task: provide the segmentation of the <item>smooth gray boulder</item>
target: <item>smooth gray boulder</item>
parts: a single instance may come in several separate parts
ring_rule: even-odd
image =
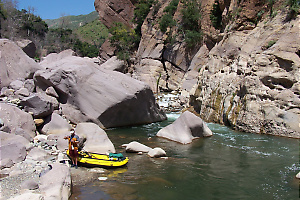
[[[2,164],[2,159],[4,163],[10,161],[6,159],[12,159],[10,160],[14,163],[17,163],[23,161],[25,158],[27,153],[26,151],[26,147],[25,145],[30,143],[26,139],[21,136],[10,134],[0,131],[0,141],[1,139],[0,148],[0,152],[1,152],[0,156],[1,166]]]
[[[185,111],[185,112],[181,114],[179,118],[174,122],[166,127],[160,130],[157,134],[158,137],[161,137],[166,138],[170,140],[178,142],[182,144],[186,144],[190,143],[195,139],[201,137],[205,137],[212,136],[212,132],[211,131],[206,125],[201,118],[198,117],[194,114],[188,111]]]
[[[40,185],[39,187],[42,195],[45,200],[52,200],[57,199],[64,200],[68,200],[71,194],[71,176],[69,167],[66,165],[56,163],[52,165],[52,169],[42,176],[41,175],[40,181]]]
[[[59,101],[63,104],[71,104],[75,110],[80,111],[82,117],[76,118],[85,118],[89,121],[96,123],[103,128],[126,126],[140,124],[145,124],[165,120],[166,116],[156,103],[152,90],[144,83],[136,80],[124,74],[110,70],[100,69],[98,65],[87,59],[71,56],[69,56],[55,62],[49,63],[41,63],[42,66],[47,69],[36,72],[34,78],[39,88],[45,90],[50,86],[54,87],[59,96]],[[65,114],[73,112],[64,113],[68,119],[73,117]]]
[[[148,156],[152,157],[153,158],[165,157],[166,156],[166,152],[162,149],[157,147],[153,149],[152,149],[148,152]]]
[[[25,131],[23,133],[25,138],[32,138],[36,135],[35,130],[36,132],[36,127],[34,123],[33,119],[31,115],[21,110],[17,107],[13,105],[4,103],[0,103],[0,118],[2,119],[4,126],[0,127],[0,131],[2,131],[14,134],[21,131],[19,130],[22,129]]]
[[[143,152],[148,153],[152,148],[149,147],[145,145],[135,141],[130,142],[129,144],[125,145],[126,147],[126,152],[136,153],[141,152]]]
[[[13,81],[24,78],[25,79],[34,77],[33,76],[34,72],[42,68],[39,64],[38,64],[32,59],[25,54],[20,47],[19,47],[13,42],[7,39],[0,39],[0,80],[1,80],[0,84],[0,88],[7,86]]]
[[[27,112],[32,112],[34,117],[36,118],[45,117],[51,114],[54,110],[58,108],[58,103],[56,99],[56,98],[49,96],[43,93],[36,93],[32,95],[21,100],[20,105],[24,106],[24,110]]]
[[[71,129],[72,128],[70,124],[63,118],[59,115],[55,113],[52,113],[51,115],[46,118],[44,124],[41,129],[40,132],[43,134],[49,135],[50,134],[58,134],[56,135],[63,134],[68,134],[68,133]]]
[[[26,158],[29,159],[38,161],[45,160],[46,160],[46,159],[49,155],[50,154],[46,151],[42,149],[36,147],[32,149],[31,149]]]
[[[115,153],[115,148],[113,144],[108,137],[105,131],[98,126],[97,124],[91,123],[79,123],[75,129],[75,133],[81,138],[86,138],[86,142],[84,144],[84,148],[82,148],[86,151],[100,153],[107,153],[112,152],[110,153]]]

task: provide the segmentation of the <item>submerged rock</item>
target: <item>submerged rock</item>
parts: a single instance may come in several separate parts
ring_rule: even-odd
[[[186,144],[190,143],[195,139],[201,137],[205,137],[212,136],[212,131],[208,128],[203,120],[192,113],[188,111],[187,111],[183,113],[182,113],[180,117],[174,122],[166,127],[160,130],[157,134],[158,137],[161,137],[169,139],[178,142],[182,144]]]
[[[166,156],[166,152],[162,149],[157,147],[153,149],[152,149],[148,152],[148,156],[153,157],[151,158],[156,157],[154,158],[164,157]]]
[[[126,145],[126,152],[136,153],[141,152],[146,152],[146,153],[150,151],[152,148],[149,147],[145,145],[135,141],[133,141]]]

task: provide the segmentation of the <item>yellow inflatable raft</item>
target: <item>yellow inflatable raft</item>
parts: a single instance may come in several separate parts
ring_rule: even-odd
[[[103,154],[94,153],[82,151],[79,151],[78,154],[79,154],[78,158],[78,162],[82,164],[90,165],[90,166],[109,167],[120,167],[124,166],[128,163],[129,159],[128,157],[124,157],[121,153],[117,154],[111,153],[109,155]],[[67,155],[69,156],[69,151],[67,151]]]

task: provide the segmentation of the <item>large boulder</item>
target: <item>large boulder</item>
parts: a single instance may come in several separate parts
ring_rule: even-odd
[[[58,108],[58,103],[56,99],[56,98],[47,95],[43,93],[36,93],[32,95],[23,99],[20,103],[20,105],[24,106],[24,110],[27,112],[31,112],[35,118],[45,117],[51,114],[54,110]]]
[[[14,81],[15,80],[23,78],[25,79],[30,78],[32,78],[34,72],[42,68],[34,61],[34,60],[30,58],[24,53],[20,47],[19,47],[13,42],[9,40],[5,39],[0,39],[0,88],[7,86],[9,86],[10,82]]]
[[[31,58],[34,58],[36,55],[36,45],[31,41],[27,39],[22,39],[24,40],[20,40],[15,43]]]
[[[45,200],[52,200],[57,199],[64,200],[68,200],[71,194],[71,176],[69,166],[57,163],[52,165],[52,169],[42,176],[41,177],[40,182],[40,186],[39,186],[41,193]]]
[[[205,137],[212,136],[212,133],[203,120],[192,113],[188,111],[182,113],[178,119],[174,122],[166,127],[160,130],[157,134],[158,137],[161,137],[169,139],[178,142],[182,144],[186,144],[190,143],[195,139],[201,137]]]
[[[0,132],[0,141],[1,139],[0,148],[0,152],[1,152],[0,156],[0,160],[1,164],[0,163],[0,168],[4,167],[6,167],[1,165],[7,165],[7,161],[11,160],[13,163],[17,163],[23,161],[25,158],[27,153],[26,150],[26,146],[30,145],[29,144],[29,141],[24,138],[24,137],[6,133],[1,131]]]
[[[78,116],[75,119],[88,119],[85,121],[92,121],[104,128],[150,123],[166,119],[165,113],[157,106],[152,90],[147,85],[124,74],[110,70],[100,69],[98,65],[87,59],[76,57],[68,57],[50,64],[42,65],[48,70],[41,70],[35,73],[35,79],[40,88],[45,89],[51,86],[56,90],[59,97],[59,101],[63,104],[72,104],[73,108],[80,111],[82,117]],[[72,111],[64,114],[69,118],[73,118],[73,116],[67,116],[68,113],[72,115]]]
[[[71,129],[72,128],[70,124],[63,118],[59,115],[55,113],[52,113],[51,115],[46,118],[44,124],[41,128],[40,132],[47,135],[52,134],[58,134],[56,135],[64,134],[68,134],[68,133]]]
[[[79,123],[77,126],[75,131],[77,135],[81,138],[86,138],[86,141],[84,145],[84,150],[91,152],[102,153],[106,153],[110,152],[115,153],[115,148],[113,144],[108,137],[105,131],[102,129],[97,125],[93,123]]]
[[[33,138],[36,134],[35,132],[36,128],[33,119],[31,115],[21,110],[17,107],[13,105],[2,103],[0,103],[0,119],[2,119],[4,126],[0,127],[0,131],[2,131],[14,134],[22,133],[24,137],[28,138]]]

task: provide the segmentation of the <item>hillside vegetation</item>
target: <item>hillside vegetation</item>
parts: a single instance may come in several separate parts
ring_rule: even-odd
[[[39,16],[34,15],[32,10],[18,10],[16,1],[9,0],[0,0],[0,37],[9,39],[15,41],[26,39],[33,41],[37,49],[35,58],[37,59],[50,53],[58,53],[67,49],[72,49],[80,56],[97,57],[100,47],[108,36],[108,29],[97,19],[99,15],[95,11],[87,15],[73,16],[67,16],[59,18],[59,19],[43,21]]]
[[[57,19],[46,19],[44,20],[48,25],[49,28],[54,28],[52,29],[59,28],[63,25],[65,28],[73,30],[78,28],[99,18],[98,12],[94,11],[86,15],[81,15],[75,16],[73,15],[63,16]]]

